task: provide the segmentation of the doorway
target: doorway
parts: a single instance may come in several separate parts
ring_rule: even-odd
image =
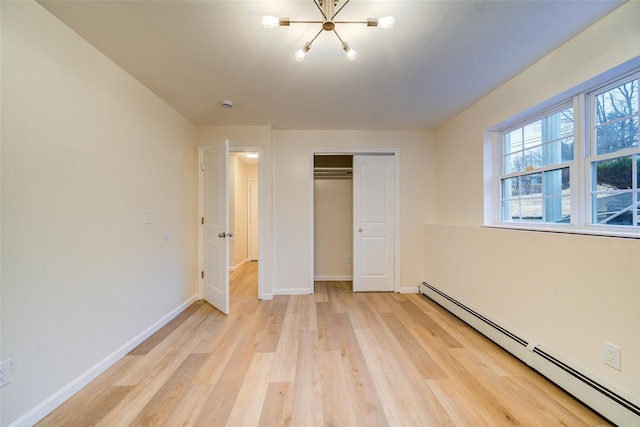
[[[350,150],[342,152],[312,151],[312,161],[314,172],[311,201],[312,209],[311,257],[310,262],[311,269],[310,292],[314,293],[315,281],[353,281],[353,290],[357,292],[370,291],[399,291],[399,150],[376,150],[358,151]]]
[[[215,289],[220,298],[214,298],[212,304],[225,313],[229,312],[230,273],[250,262],[254,263],[251,276],[254,282],[251,286],[253,297],[256,301],[261,298],[261,284],[262,268],[258,268],[258,255],[253,255],[251,260],[249,253],[250,230],[253,229],[257,236],[253,243],[259,248],[262,244],[258,225],[262,209],[259,192],[261,185],[260,148],[246,147],[229,147],[228,141],[224,144],[215,144],[199,148],[199,156],[200,170],[198,182],[200,228],[198,235],[198,265],[199,269],[198,296],[212,301],[212,292],[206,292],[210,289]],[[220,217],[221,231],[211,232],[209,223],[213,217]],[[225,160],[210,162],[211,153],[221,150],[220,158]],[[212,256],[214,247],[222,247],[216,252],[227,256]],[[220,177],[217,181],[210,178],[215,175]],[[251,226],[250,221],[256,221],[255,225]],[[220,213],[212,216],[211,211]],[[251,196],[253,186],[254,197]],[[212,197],[220,192],[220,196]]]
[[[246,301],[248,297],[258,301],[258,288],[259,278],[258,274],[259,254],[259,173],[260,157],[258,152],[245,150],[231,147],[229,155],[229,215],[230,229],[234,236],[230,240],[229,273],[230,281],[229,294],[231,309],[235,306],[238,301]]]

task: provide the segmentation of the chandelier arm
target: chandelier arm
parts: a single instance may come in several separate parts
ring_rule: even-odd
[[[334,19],[341,11],[349,2],[351,0],[346,0],[342,6],[335,12],[331,18],[331,21],[335,20]],[[333,0],[329,0],[327,1],[331,1]]]
[[[305,20],[297,21],[298,20],[294,21],[292,20],[288,22],[291,24],[306,23],[317,24],[321,24],[324,22],[322,21],[309,21]]]
[[[312,44],[317,38],[324,30],[325,29],[321,29],[311,40],[309,43],[310,44]]]
[[[335,29],[333,31],[341,43],[343,46],[345,42],[343,40],[339,35]]]
[[[335,24],[368,24],[368,21],[334,21]],[[292,20],[291,22],[293,22]]]
[[[325,20],[328,20],[328,18],[325,14],[318,2],[318,0],[313,0],[314,3],[320,11],[323,16]],[[332,0],[328,0],[330,1]]]

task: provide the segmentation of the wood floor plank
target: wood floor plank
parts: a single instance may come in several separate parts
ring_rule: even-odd
[[[324,425],[337,427],[344,426],[356,426],[357,422],[349,389],[343,380],[346,375],[343,371],[343,367],[341,361],[342,356],[339,351],[324,351],[320,350],[319,354],[322,391],[322,405]]]
[[[224,315],[203,301],[193,305],[36,425],[41,426],[127,426],[131,425],[196,426],[250,425],[299,427],[308,425],[345,426],[425,425],[442,426],[608,426],[608,422],[430,300],[418,294],[352,293],[350,282],[317,283],[315,295],[274,296],[273,300],[257,300],[257,262],[245,263],[231,274],[230,315]]]
[[[386,417],[391,426],[409,426],[428,425],[422,414],[418,412],[413,404],[413,400],[403,378],[395,377],[393,369],[384,355],[382,349],[371,331],[366,329],[359,329],[355,331],[370,373],[372,377],[377,393],[380,398]]]
[[[153,334],[146,340],[131,351],[128,355],[145,355],[172,333],[186,320],[190,318],[192,314],[199,310],[206,303],[203,301],[197,301],[188,307],[177,316]]]
[[[412,404],[425,422],[430,425],[452,425],[452,422],[446,410],[434,396],[410,357],[402,343],[395,340],[395,333],[387,328],[377,328],[372,330],[376,342],[380,349],[382,357],[386,360],[393,376],[388,379],[396,384],[403,384],[398,394],[403,394],[412,399]],[[381,316],[393,318],[393,314],[386,313]],[[415,396],[420,396],[420,399],[414,399]],[[379,333],[380,329],[386,333]]]
[[[286,314],[276,351],[276,360],[272,371],[271,382],[293,382],[295,381],[298,352],[300,325],[300,314]]]
[[[176,370],[172,376],[166,380],[161,388],[156,393],[153,397],[139,412],[132,422],[133,425],[142,426],[152,426],[160,424],[168,415],[173,409],[182,396],[187,385],[189,385],[205,360],[209,355],[200,353],[190,353]]]
[[[224,366],[220,375],[196,422],[197,425],[210,426],[220,426],[226,424],[244,379],[244,377],[249,367],[254,354],[255,341],[254,332],[258,326],[252,321],[252,326],[245,333],[231,355],[228,361]]]
[[[426,379],[430,379],[447,378],[444,372],[417,340],[402,323],[394,313],[385,313],[381,315],[390,330],[413,363],[418,372]]]
[[[126,356],[117,362],[109,369],[103,373],[61,405],[53,412],[45,417],[37,425],[67,425],[72,423],[78,416],[77,411],[79,407],[85,407],[93,401],[100,402],[104,399],[103,394],[106,390],[112,387],[120,388],[123,390],[132,390],[125,386],[119,386],[115,385],[115,381],[122,375],[121,372],[125,372],[131,369],[135,369],[135,363],[143,356]],[[109,403],[104,402],[95,404],[108,406]],[[108,398],[108,402],[114,402],[113,398]]]
[[[257,425],[261,417],[262,409],[269,384],[269,380],[275,357],[275,353],[258,353],[254,354],[252,361],[247,371],[228,419],[227,424],[229,427],[242,426],[253,426]]]
[[[323,426],[322,397],[322,391],[319,364],[317,332],[314,330],[300,330],[298,357],[294,390],[294,397],[291,421],[291,426]]]
[[[328,302],[327,286],[327,282],[321,281],[317,281],[319,282],[315,282],[315,290],[314,288],[315,301],[316,303],[321,302]]]
[[[366,361],[347,314],[338,314],[330,313],[326,315],[333,317],[331,323],[335,325],[334,330],[330,331],[336,346],[335,350],[339,351],[341,355],[342,365],[345,376],[344,380],[351,396],[353,408],[358,425],[383,426],[389,425],[387,418],[370,372],[367,368]]]
[[[83,404],[83,409],[80,413],[75,409],[71,411],[65,411],[63,410],[54,412],[35,425],[38,426],[51,426],[51,427],[76,425],[79,426],[92,426],[98,424],[102,418],[123,400],[134,387],[126,386],[112,386],[104,389],[91,400]]]
[[[538,421],[535,417],[531,418],[531,413],[521,406],[517,407],[524,410],[513,410],[517,406],[514,402],[513,397],[506,391],[506,387],[503,382],[504,378],[496,375],[471,354],[467,349],[461,348],[450,349],[451,357],[467,372],[464,376],[466,385],[472,384],[482,390],[483,399],[478,400],[485,408],[489,407],[492,419],[496,417],[507,425],[535,425]]]
[[[294,388],[294,382],[271,382],[268,387],[263,406],[260,420],[258,425],[262,426],[277,427],[292,426],[291,421],[291,415],[293,410]]]
[[[194,426],[197,418],[206,400],[211,393],[214,386],[206,384],[186,384],[181,399],[177,401],[175,405],[165,419],[158,424],[165,427],[186,426]]]
[[[488,416],[484,416],[480,413],[485,409],[466,404],[461,404],[461,402],[469,402],[473,401],[473,396],[467,388],[459,387],[456,380],[448,379],[438,379],[434,380],[425,380],[432,392],[442,406],[447,412],[456,426],[464,426],[485,427],[503,425],[502,419],[494,424],[487,422]],[[419,399],[425,398],[420,395]]]

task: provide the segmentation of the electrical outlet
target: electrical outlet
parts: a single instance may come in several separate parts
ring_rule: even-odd
[[[0,363],[0,388],[10,383],[11,379],[12,362],[10,358],[5,361]]]
[[[620,371],[621,369],[621,351],[620,347],[605,341],[603,344],[603,360],[605,364],[614,368]]]

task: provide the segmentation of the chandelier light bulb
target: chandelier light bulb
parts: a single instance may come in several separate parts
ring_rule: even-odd
[[[345,41],[343,44],[343,50],[344,50],[346,54],[348,59],[352,61],[356,59],[357,53],[355,50],[350,47],[349,46]]]
[[[262,20],[261,21],[264,28],[269,29],[279,26],[279,17],[271,16],[263,16]]]
[[[301,48],[295,53],[295,57],[296,61],[301,62],[304,58],[307,52],[310,50],[311,44],[308,42]]]
[[[378,18],[378,25],[376,25],[380,28],[386,29],[390,29],[394,27],[395,21],[394,17],[392,16],[388,16],[384,17]]]

